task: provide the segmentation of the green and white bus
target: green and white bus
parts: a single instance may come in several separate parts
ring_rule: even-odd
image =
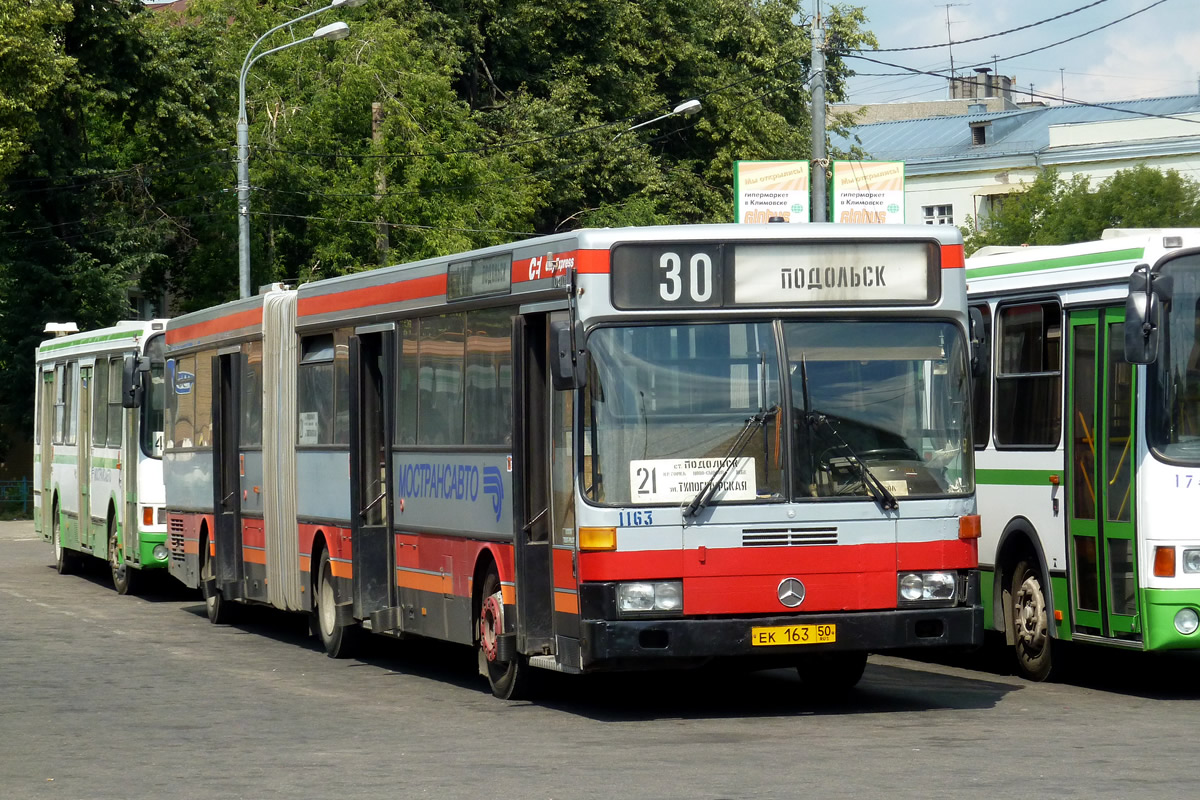
[[[74,572],[91,556],[108,560],[117,593],[125,594],[135,590],[142,570],[166,568],[167,560],[163,472],[164,333],[167,320],[119,322],[114,327],[79,333],[73,323],[50,323],[45,332],[56,334],[37,348],[34,447],[34,529],[54,545],[57,570],[63,574]]]
[[[1200,229],[1106,231],[1101,241],[1053,247],[986,248],[967,260],[968,295],[973,317],[991,346],[991,362],[976,380],[974,393],[977,491],[983,531],[979,549],[986,629],[1004,630],[1020,674],[1035,681],[1049,677],[1060,641],[1088,642],[1146,651],[1200,648],[1200,529],[1193,522],[1200,486]]]

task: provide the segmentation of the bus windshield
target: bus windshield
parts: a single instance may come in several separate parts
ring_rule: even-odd
[[[1164,458],[1177,462],[1200,463],[1200,254],[1171,259],[1163,267],[1163,273],[1173,278],[1173,291],[1168,313],[1167,332],[1160,357],[1148,367],[1149,394],[1146,426],[1149,445]]]
[[[140,409],[140,446],[144,455],[153,458],[162,458],[165,398],[165,370],[164,337],[160,334],[153,337],[147,342],[145,354],[150,362],[150,370],[146,377],[147,381],[142,405]]]
[[[973,492],[967,422],[969,386],[964,342],[958,328],[947,322],[752,322],[600,328],[590,334],[591,372],[584,399],[584,485],[587,498],[605,505],[643,504],[686,505],[716,476],[715,503],[825,499],[869,499],[875,496],[859,465],[864,464],[895,497],[960,495]]]

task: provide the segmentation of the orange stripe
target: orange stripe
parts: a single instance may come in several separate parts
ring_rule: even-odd
[[[185,539],[183,545],[183,552],[186,554],[199,554],[199,541],[192,539]]]
[[[262,550],[258,550],[249,548],[243,548],[243,558],[244,562],[265,565],[266,563],[266,552]]]
[[[554,594],[554,611],[572,614],[579,614],[578,595],[573,593],[561,592],[556,591]]]
[[[452,575],[436,575],[402,570],[397,570],[396,584],[401,587],[442,594],[452,594]]]
[[[941,248],[941,263],[942,269],[965,269],[964,245],[943,245]]]
[[[334,577],[346,578],[349,579],[353,577],[353,568],[352,563],[340,561],[330,560],[331,571]]]
[[[250,327],[257,327],[262,325],[262,307],[255,308],[233,314],[213,320],[198,323],[168,330],[166,334],[167,343],[173,345],[191,340]]]
[[[301,317],[354,309],[359,309],[423,298],[434,297],[446,294],[446,274],[441,274],[427,277],[403,280],[388,284],[348,290],[332,294],[302,298],[298,301],[297,316]]]
[[[311,556],[305,555],[301,555],[299,558],[299,568],[301,572],[311,572]]]
[[[504,605],[515,605],[516,601],[516,594],[515,587],[508,585],[501,585],[502,601]]]

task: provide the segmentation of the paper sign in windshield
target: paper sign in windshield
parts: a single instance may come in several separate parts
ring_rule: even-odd
[[[753,459],[749,456],[729,460],[718,458],[638,460],[630,461],[630,473],[632,502],[636,504],[667,503],[688,503],[705,487],[715,474],[723,474],[717,483],[711,502],[751,500],[757,497],[756,476]]]

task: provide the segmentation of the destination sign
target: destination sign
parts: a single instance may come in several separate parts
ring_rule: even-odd
[[[733,263],[734,300],[737,304],[770,305],[849,305],[932,301],[938,298],[940,266],[932,246],[921,242],[856,243],[772,244],[743,245],[734,248]]]
[[[509,293],[511,289],[511,279],[512,265],[511,254],[506,253],[449,264],[447,272],[447,300],[458,300]]]
[[[742,306],[829,306],[888,305],[935,302],[940,297],[940,249],[934,242],[877,240],[848,242],[697,243],[693,242],[618,245],[612,252],[612,301],[618,309],[716,308]]]

